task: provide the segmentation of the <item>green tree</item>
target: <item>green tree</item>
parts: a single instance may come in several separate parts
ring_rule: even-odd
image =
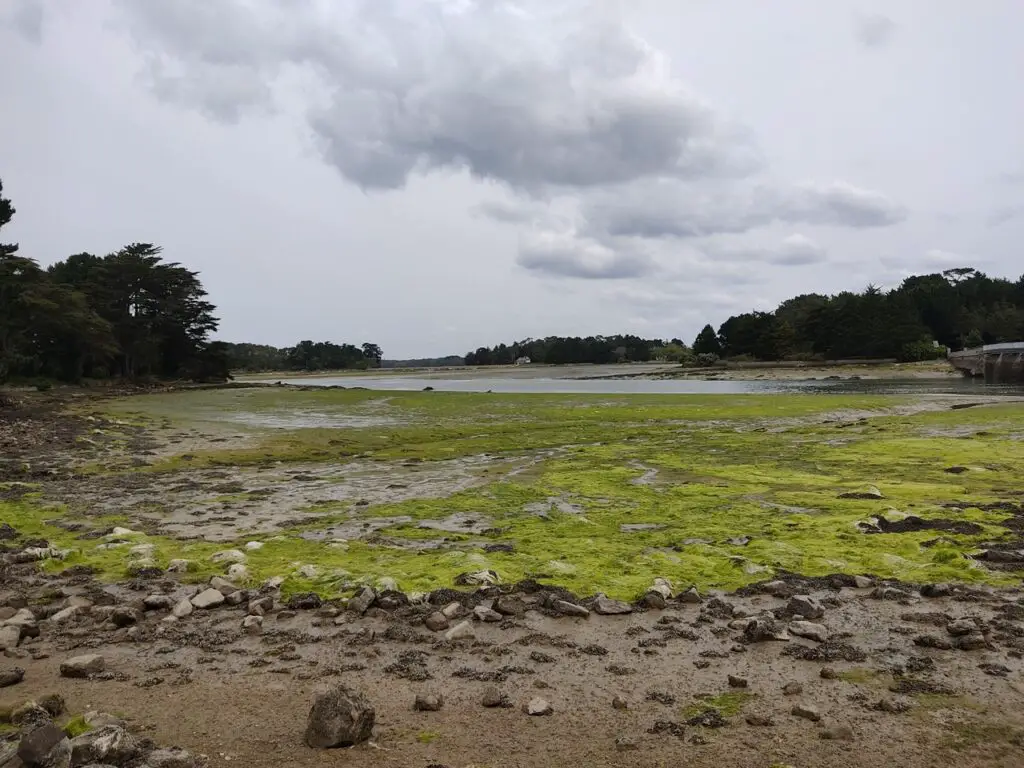
[[[700,331],[695,340],[692,347],[693,352],[697,355],[704,354],[711,354],[721,356],[722,352],[722,345],[713,328],[708,324]]]

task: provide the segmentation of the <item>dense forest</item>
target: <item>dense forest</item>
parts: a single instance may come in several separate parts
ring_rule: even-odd
[[[466,355],[464,361],[466,365],[506,365],[528,361],[533,363],[554,364],[641,362],[656,360],[681,361],[685,346],[678,338],[669,343],[656,339],[645,339],[630,335],[570,337],[553,336],[542,339],[528,339],[508,344],[500,344],[492,348],[482,347]]]
[[[806,294],[786,300],[772,312],[752,312],[730,317],[715,331],[707,325],[694,341],[693,352],[731,358],[744,356],[760,360],[874,358],[894,358],[905,362],[944,356],[947,348],[954,350],[986,344],[1024,340],[1024,276],[1015,283],[1001,278],[991,278],[971,267],[906,278],[898,288],[885,292],[872,285],[860,293],[846,292],[833,296]]]
[[[174,263],[162,261],[160,247],[145,243],[132,243],[107,256],[79,253],[43,269],[36,260],[20,254],[18,244],[0,244],[0,382],[16,379],[54,379],[73,383],[88,378],[124,377],[136,379],[149,377],[222,380],[229,376],[224,344],[208,340],[219,324],[196,273]],[[12,221],[16,211],[10,200],[3,197],[0,182],[0,230]]]
[[[1003,278],[991,278],[972,268],[957,268],[934,274],[910,277],[888,293],[870,285],[862,293],[845,292],[832,296],[805,294],[784,301],[773,312],[751,312],[730,317],[716,330],[709,324],[704,327],[689,348],[677,338],[667,342],[630,336],[550,337],[480,348],[464,356],[465,365],[506,365],[525,361],[544,364],[638,362],[657,361],[708,364],[722,358],[758,361],[844,359],[890,359],[916,361],[944,357],[947,351],[993,343],[1024,340],[1024,276],[1015,283]]]
[[[358,347],[349,343],[315,342],[304,339],[293,347],[281,348],[266,345],[243,343],[225,345],[230,368],[234,371],[256,372],[279,371],[317,371],[380,368],[382,363],[382,350],[377,344],[365,343]]]

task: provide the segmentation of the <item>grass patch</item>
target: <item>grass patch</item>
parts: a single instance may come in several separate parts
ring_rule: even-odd
[[[743,709],[752,699],[756,698],[756,694],[740,691],[731,691],[715,695],[703,694],[695,697],[696,703],[686,708],[683,713],[686,718],[698,716],[704,712],[713,709],[718,711],[724,717],[732,717],[741,713]]]
[[[75,715],[64,725],[63,729],[69,738],[74,738],[92,730],[82,715]]]
[[[860,667],[856,667],[838,673],[838,678],[845,682],[864,685],[879,682],[882,673],[874,669]]]
[[[422,744],[430,744],[432,743],[441,737],[441,733],[434,731],[421,731],[416,736],[417,741]]]
[[[992,748],[1024,747],[1024,729],[1010,724],[972,721],[951,724],[948,730],[948,734],[943,743],[943,747],[957,751],[965,751],[981,746]]]

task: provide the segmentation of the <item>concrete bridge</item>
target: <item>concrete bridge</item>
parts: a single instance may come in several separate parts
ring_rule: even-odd
[[[966,376],[983,377],[987,383],[1024,383],[1024,342],[1015,342],[990,345],[948,353],[948,361]]]

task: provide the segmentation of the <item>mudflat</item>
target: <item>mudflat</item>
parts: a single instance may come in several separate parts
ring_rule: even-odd
[[[208,754],[211,765],[322,765],[337,757],[302,745],[306,716],[315,690],[338,681],[364,693],[378,711],[374,738],[344,753],[345,764],[484,766],[713,764],[752,766],[1014,765],[1024,756],[1020,677],[1024,646],[1023,539],[1024,404],[1012,398],[796,394],[689,396],[527,395],[256,387],[179,391],[114,398],[34,396],[0,414],[0,517],[3,539],[2,625],[28,610],[34,627],[8,646],[2,664],[24,670],[23,679],[0,692],[4,705],[58,691],[72,716],[88,709],[116,710],[156,740]],[[104,655],[106,673],[90,678],[60,677],[60,663],[84,652]],[[413,710],[417,694],[444,698],[438,711]],[[550,704],[550,715],[527,715],[534,698]]]

